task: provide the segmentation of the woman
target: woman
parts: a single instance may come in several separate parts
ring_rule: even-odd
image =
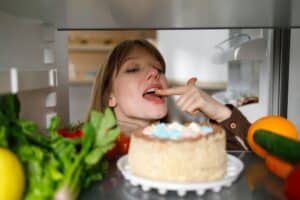
[[[180,97],[175,104],[183,111],[192,114],[200,111],[209,118],[213,122],[223,126],[227,133],[227,148],[231,150],[236,149],[247,149],[245,142],[247,131],[250,125],[246,118],[235,108],[230,105],[223,105],[195,86],[195,78],[190,79],[186,85],[178,87],[168,88],[167,80],[165,74],[165,62],[161,54],[152,44],[145,40],[126,40],[117,45],[108,57],[106,64],[100,68],[97,74],[93,89],[91,103],[88,114],[93,110],[103,111],[106,106],[110,107],[114,110],[117,120],[118,125],[123,133],[130,134],[135,130],[161,120],[167,115],[167,104],[166,97],[173,95],[179,95]]]

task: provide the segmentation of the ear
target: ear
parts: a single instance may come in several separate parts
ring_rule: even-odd
[[[117,103],[115,96],[112,94],[110,94],[109,101],[108,102],[108,106],[110,107],[114,107],[118,104]]]

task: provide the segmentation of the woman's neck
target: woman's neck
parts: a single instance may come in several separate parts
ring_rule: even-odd
[[[124,132],[126,134],[130,134],[136,130],[142,128],[143,128],[152,123],[156,121],[137,120],[119,119],[118,118],[117,123],[122,132]]]
[[[117,124],[121,131],[126,134],[130,134],[134,132],[135,130],[143,128],[147,126],[152,123],[156,122],[158,120],[152,120],[140,118],[128,116],[126,115],[117,108],[115,106],[114,110],[117,120]]]
[[[138,129],[143,128],[152,123],[156,121],[154,121],[141,119],[129,118],[118,116],[117,117],[117,123],[122,132],[127,133],[125,134],[130,134],[134,131]]]

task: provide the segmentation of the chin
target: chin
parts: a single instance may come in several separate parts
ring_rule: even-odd
[[[152,111],[148,113],[149,118],[156,120],[158,120],[164,118],[167,114],[167,110],[159,111],[152,110]]]

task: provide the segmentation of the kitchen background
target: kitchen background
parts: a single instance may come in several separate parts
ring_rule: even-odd
[[[106,55],[116,42],[124,38],[141,37],[147,38],[154,42],[164,55],[168,66],[167,76],[169,77],[171,84],[183,84],[191,76],[197,76],[199,80],[199,87],[205,90],[221,101],[237,104],[251,122],[263,115],[272,114],[277,114],[274,104],[273,88],[274,82],[273,78],[274,68],[272,64],[273,38],[273,29],[223,29],[159,30],[139,30],[131,33],[102,31],[98,32],[89,32],[57,30],[54,26],[36,19],[20,17],[0,8],[0,23],[1,27],[0,36],[0,93],[4,94],[10,92],[18,93],[22,104],[22,117],[37,121],[42,127],[46,128],[51,117],[57,113],[62,119],[64,123],[75,123],[84,119],[90,93],[92,81],[98,67],[100,67]],[[300,128],[300,94],[296,91],[299,84],[300,67],[299,69],[300,29],[291,29],[290,65],[289,72],[288,97],[288,118]],[[174,120],[189,120],[188,116],[181,116],[175,109],[171,109]],[[200,115],[194,120],[203,120]],[[170,107],[174,101],[171,99]]]

